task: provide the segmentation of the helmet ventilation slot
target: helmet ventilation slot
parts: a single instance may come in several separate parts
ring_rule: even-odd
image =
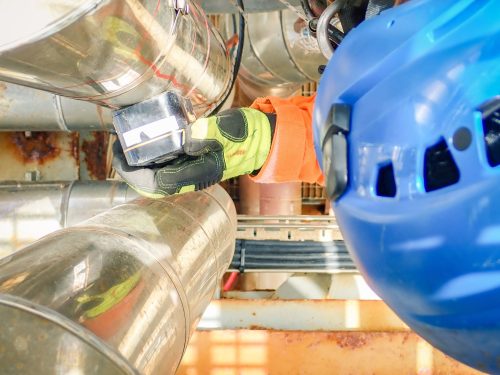
[[[395,197],[397,192],[396,182],[395,180],[393,164],[389,163],[380,167],[378,172],[376,190],[376,195],[383,197]]]
[[[454,184],[458,182],[460,177],[459,170],[444,138],[441,138],[436,144],[426,149],[424,163],[424,183],[426,192],[437,190]]]
[[[498,102],[498,108],[492,111],[483,118],[483,124],[484,138],[488,162],[491,167],[497,167],[500,163],[500,102]]]

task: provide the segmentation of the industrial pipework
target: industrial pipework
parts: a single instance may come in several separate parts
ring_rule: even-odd
[[[88,373],[125,374],[174,374],[191,335],[202,313],[210,301],[233,255],[236,229],[236,213],[232,201],[222,188],[217,186],[207,190],[156,200],[139,199],[101,214],[77,226],[56,232],[0,261],[0,373],[44,374],[49,373],[79,374]]]
[[[110,109],[91,103],[71,99],[43,91],[5,82],[0,82],[0,131],[78,131],[82,130],[97,131],[113,129],[112,113]]]
[[[140,102],[166,91],[175,91],[180,95],[191,100],[197,116],[210,112],[225,95],[229,87],[231,72],[229,55],[221,38],[211,25],[207,17],[195,2],[186,2],[147,0],[28,0],[3,2],[0,14],[0,79],[91,102],[113,108],[118,108]]]
[[[317,41],[310,32],[307,22],[301,18],[294,12],[288,9],[261,13],[250,13],[246,15],[247,23],[247,42],[244,46],[239,78],[240,88],[250,97],[254,97],[270,95],[288,96],[294,93],[303,83],[319,80],[320,74],[318,70],[319,66],[327,63],[321,52]],[[234,34],[234,24],[230,15],[226,15],[221,26],[222,33],[226,38]]]
[[[8,255],[17,250],[54,231],[75,225],[109,209],[137,198],[138,194],[125,183],[117,181],[74,181],[70,182],[20,183],[4,183],[0,185],[0,257]]]

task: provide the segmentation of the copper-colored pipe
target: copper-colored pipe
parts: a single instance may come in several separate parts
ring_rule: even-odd
[[[302,202],[301,183],[299,182],[268,184],[256,184],[247,177],[239,180],[244,182],[240,188],[240,203],[244,210],[260,213],[260,215],[292,215],[301,214]],[[274,289],[279,287],[290,275],[286,273],[281,273],[267,274],[257,274],[241,274],[236,288],[246,290],[253,290]]]
[[[239,178],[239,198],[240,196],[239,205],[239,213],[247,215],[259,215],[260,211],[260,184],[252,181],[249,176],[245,175]]]
[[[288,182],[290,183],[268,184],[260,184],[260,215],[292,215],[301,214],[302,203],[301,192],[301,182]]]

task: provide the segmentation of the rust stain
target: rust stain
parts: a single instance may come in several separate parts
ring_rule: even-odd
[[[335,338],[336,332],[310,331],[279,331],[273,330],[259,331],[237,330],[211,330],[209,331],[197,331],[190,342],[187,352],[195,354],[184,356],[176,375],[203,374],[220,375],[235,374],[314,375],[381,374],[412,374],[423,373],[429,368],[434,375],[441,374],[479,375],[482,374],[457,362],[436,350],[432,350],[432,367],[421,367],[417,361],[418,344],[422,340],[413,332],[405,345],[400,344],[406,333],[396,332],[383,332],[363,331],[367,339],[366,344],[354,350],[350,346],[340,347]],[[221,337],[222,332],[225,338],[223,347]],[[353,332],[353,336],[361,333]]]
[[[109,137],[107,132],[92,132],[92,140],[84,140],[82,144],[82,150],[85,154],[85,161],[89,175],[98,180],[105,180],[107,177],[106,156],[108,145]]]
[[[250,330],[266,330],[269,328],[260,325],[254,324],[255,325],[251,325],[247,328]]]
[[[80,162],[79,143],[79,133],[77,132],[72,132],[70,136],[70,143],[69,150],[74,160],[75,160],[77,164],[78,166]]]
[[[370,338],[371,333],[355,333],[347,332],[349,333],[339,332],[335,332],[337,333],[328,335],[328,339],[333,339],[333,341],[336,341],[337,345],[342,348],[354,349],[358,349],[366,345]]]
[[[299,334],[298,336],[297,331],[281,331],[283,334],[284,342],[287,344],[299,343],[302,342],[303,338],[303,336]],[[276,331],[279,332],[281,332],[280,331]],[[272,330],[267,330],[270,331]]]
[[[408,331],[403,337],[403,341],[402,343],[403,345],[407,343],[407,342],[410,337],[410,333]]]
[[[57,133],[51,132],[33,132],[28,136],[23,132],[11,132],[9,135],[9,142],[12,146],[15,157],[24,163],[37,163],[38,165],[42,165],[49,161],[56,159],[61,154],[61,150],[59,146],[59,141]]]

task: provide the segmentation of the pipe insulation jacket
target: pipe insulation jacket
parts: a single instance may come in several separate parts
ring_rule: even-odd
[[[37,183],[8,183],[0,184],[0,257],[8,255],[50,233],[79,223],[118,205],[123,204],[138,197],[137,193],[126,184],[118,181],[77,181],[71,182]],[[229,270],[240,272],[305,272],[330,273],[355,270],[355,265],[346,248],[344,241],[285,241],[237,239],[235,252]],[[248,216],[242,216],[246,218],[237,226],[249,225]],[[318,221],[318,228],[325,227]]]
[[[79,223],[116,206],[137,198],[138,194],[125,183],[118,181],[73,181],[69,182],[33,183],[6,183],[0,184],[0,257],[10,254],[15,251],[54,231]]]
[[[216,186],[203,191],[175,196],[161,200],[138,199],[110,210],[74,227],[58,231],[5,258],[0,263],[0,373],[17,373],[21,367],[24,374],[54,373],[159,374],[174,374],[190,337],[201,315],[213,296],[218,284],[231,261],[235,246],[236,214],[233,202],[222,188]]]
[[[40,89],[64,96],[91,102],[112,108],[119,108],[140,102],[170,90],[191,100],[196,115],[200,116],[211,112],[223,98],[229,89],[231,78],[231,63],[223,39],[214,29],[205,13],[195,1],[121,0],[26,0],[3,2],[0,14],[0,80]]]
[[[246,14],[247,24],[247,40],[244,46],[239,77],[239,84],[242,91],[249,97],[272,96],[288,97],[296,91],[300,85],[312,81],[317,81],[320,77],[318,67],[327,63],[320,50],[317,40],[309,31],[307,22],[303,20],[293,11],[288,8],[281,11],[276,11]],[[229,14],[222,18],[220,28],[223,36],[228,38],[235,33],[235,26]]]
[[[5,82],[0,82],[0,131],[74,131],[87,130],[92,131],[113,130],[112,110],[92,103],[67,98],[43,91]]]

